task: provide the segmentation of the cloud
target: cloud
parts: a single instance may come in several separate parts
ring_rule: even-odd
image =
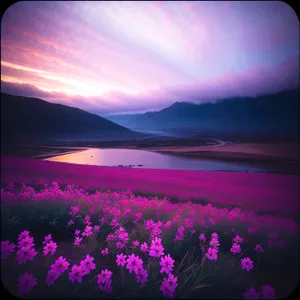
[[[112,92],[102,96],[85,97],[80,95],[68,95],[64,93],[46,92],[41,90],[34,86],[27,84],[23,84],[2,82],[2,91],[11,94],[42,98],[49,101],[77,107],[97,114],[104,115],[115,113],[133,113],[157,110],[162,109],[177,101],[182,102],[192,102],[196,103],[213,102],[217,99],[221,99],[239,96],[255,96],[273,92],[275,93],[284,89],[299,88],[299,56],[287,58],[287,60],[272,69],[267,69],[262,65],[253,67],[248,69],[243,72],[231,71],[219,77],[200,81],[196,81],[191,84],[172,86],[165,88],[152,90],[147,93],[136,95],[130,95],[124,92]]]
[[[50,96],[50,94],[39,89],[33,85],[28,84],[14,83],[7,82],[1,81],[1,92],[14,95],[22,96],[26,96],[40,98],[44,98],[44,99]]]
[[[176,101],[197,102],[213,101],[218,98],[237,96],[249,96],[277,91],[298,86],[299,78],[299,21],[290,7],[281,2],[195,2],[164,2],[146,1],[138,4],[134,2],[50,2],[28,2],[15,3],[5,13],[2,19],[1,36],[1,72],[2,90],[9,93],[35,97],[75,106],[102,114],[161,109]]]

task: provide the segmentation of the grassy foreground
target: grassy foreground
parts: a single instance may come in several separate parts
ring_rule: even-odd
[[[191,203],[172,203],[166,198],[161,199],[137,196],[128,190],[120,192],[106,191],[89,193],[83,189],[68,185],[49,184],[39,181],[30,185],[11,183],[1,188],[1,257],[2,261],[1,280],[8,291],[18,296],[32,298],[65,298],[160,299],[164,298],[225,299],[272,299],[285,297],[292,293],[299,281],[299,224],[292,218],[257,214],[250,210],[221,208],[213,206]]]

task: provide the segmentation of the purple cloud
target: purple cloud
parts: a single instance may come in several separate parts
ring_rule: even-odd
[[[299,77],[299,21],[293,9],[283,2],[146,2],[39,2],[28,1],[14,3],[5,13],[2,20],[1,57],[1,74],[2,91],[9,93],[37,97],[47,100],[66,104],[102,114],[160,109],[177,101],[214,101],[218,98],[237,96],[251,96],[298,87]]]

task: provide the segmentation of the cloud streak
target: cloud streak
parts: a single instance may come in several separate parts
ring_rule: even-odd
[[[101,114],[142,111],[160,109],[177,101],[213,101],[217,98],[236,96],[251,96],[264,93],[269,93],[298,86],[299,78],[299,21],[294,11],[283,2],[171,2],[144,1],[140,2],[34,2],[28,1],[15,3],[6,11],[2,19],[1,36],[1,75],[2,91],[19,95],[39,97],[46,100],[74,106]]]

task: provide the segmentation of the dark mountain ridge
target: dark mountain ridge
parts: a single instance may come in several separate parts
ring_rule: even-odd
[[[1,117],[2,137],[9,139],[43,138],[82,137],[93,137],[107,135],[119,135],[132,133],[132,131],[120,125],[116,124],[111,121],[96,115],[77,108],[70,107],[65,105],[52,103],[39,99],[19,96],[15,96],[1,93]]]
[[[170,106],[158,112],[151,112],[138,115],[123,115],[107,116],[106,118],[116,123],[134,130],[162,130],[185,129],[197,130],[213,132],[228,132],[277,133],[290,133],[294,134],[299,132],[299,91],[298,89],[252,98],[248,97],[240,98],[235,98],[219,100],[214,103],[209,103],[197,104],[182,102],[177,102]]]

